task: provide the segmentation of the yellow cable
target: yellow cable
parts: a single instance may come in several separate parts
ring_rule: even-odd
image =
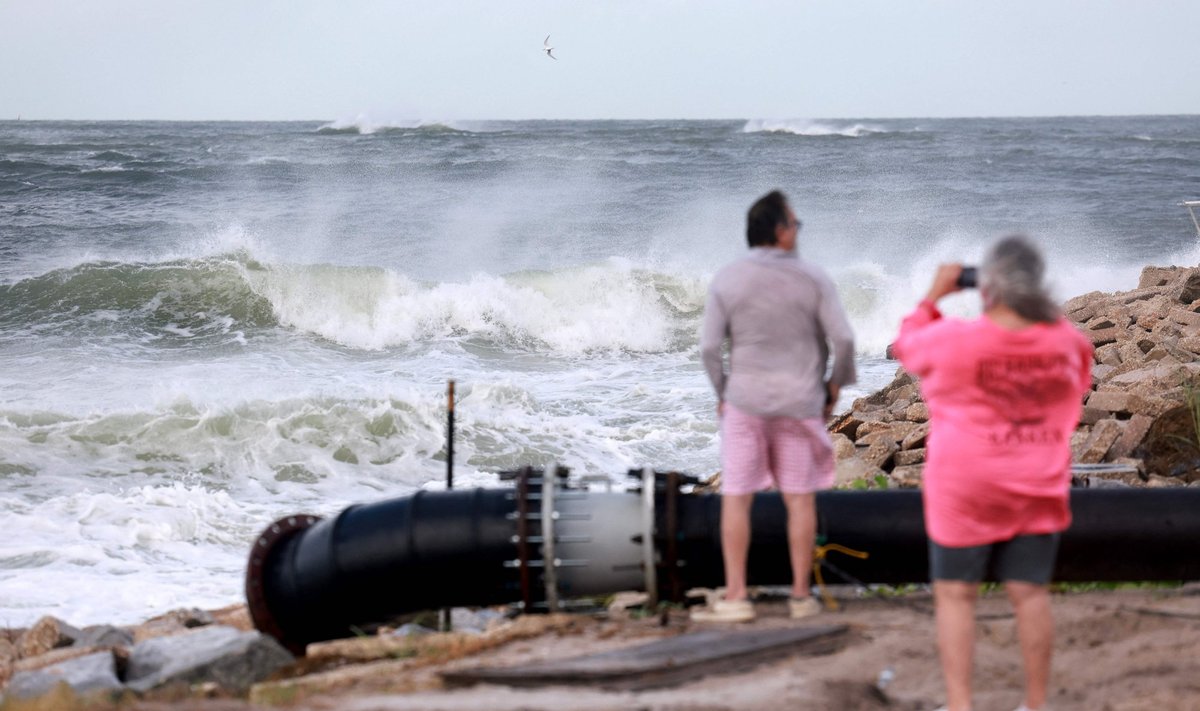
[[[869,558],[869,553],[851,549],[836,543],[830,543],[814,547],[813,573],[821,592],[826,608],[831,611],[837,611],[839,607],[838,603],[832,596],[824,582],[821,570],[821,563],[830,551],[840,552],[861,559]]]

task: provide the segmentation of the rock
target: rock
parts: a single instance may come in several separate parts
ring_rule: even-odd
[[[836,462],[834,486],[840,488],[848,486],[853,482],[861,479],[872,480],[876,477],[882,475],[886,476],[885,472],[878,467],[870,464],[858,457],[853,457]]]
[[[59,664],[74,659],[102,652],[107,652],[113,654],[121,666],[128,657],[128,651],[120,647],[88,647],[71,646],[56,649],[36,657],[21,659],[15,663],[14,671],[32,671]]]
[[[1180,387],[1183,383],[1194,382],[1200,378],[1200,363],[1183,364],[1166,362],[1147,365],[1125,371],[1110,378],[1108,383],[1117,388],[1136,386],[1151,391],[1163,391]]]
[[[1115,344],[1108,344],[1095,349],[1094,356],[1095,361],[1099,364],[1111,366],[1115,367],[1121,365],[1120,348]]]
[[[921,423],[929,420],[929,412],[928,408],[924,402],[916,402],[906,409],[904,415],[905,419],[911,422]]]
[[[912,464],[914,465],[898,466],[891,472],[891,480],[898,486],[904,488],[919,488],[923,479],[923,464]]]
[[[1111,461],[1128,457],[1140,446],[1145,439],[1155,418],[1138,413],[1133,415],[1124,425],[1123,431],[1107,452],[1106,457]]]
[[[1167,317],[1170,321],[1190,328],[1194,331],[1200,328],[1200,313],[1186,309],[1178,308],[1174,308],[1168,312]]]
[[[1103,419],[1096,423],[1087,438],[1079,449],[1074,451],[1074,460],[1081,463],[1098,463],[1102,461],[1105,455],[1123,432],[1122,422],[1112,419]]]
[[[1121,362],[1119,369],[1122,372],[1130,371],[1143,366],[1145,355],[1138,343],[1134,341],[1125,341],[1118,344],[1112,344],[1117,347]]]
[[[1087,407],[1104,411],[1110,413],[1120,412],[1125,413],[1129,413],[1129,401],[1131,396],[1128,392],[1118,391],[1098,391],[1090,393],[1086,401]]]
[[[80,630],[52,616],[45,616],[38,620],[35,625],[23,633],[17,643],[18,654],[23,658],[35,657],[56,648],[70,646],[82,634]]]
[[[243,631],[254,631],[255,627],[246,604],[234,604],[229,606],[210,611],[211,618],[215,624],[230,626]]]
[[[890,436],[893,429],[894,420],[883,421],[881,420],[864,421],[858,429],[858,433],[855,439],[857,443],[861,446],[866,444],[865,440],[870,436],[882,433],[886,434]]]
[[[1124,333],[1123,329],[1115,327],[1091,331],[1084,331],[1084,333],[1091,341],[1094,347],[1100,347],[1109,344],[1115,343]]]
[[[16,672],[5,689],[6,698],[25,699],[43,696],[64,682],[77,694],[82,695],[102,691],[117,691],[123,688],[117,674],[116,659],[111,652],[105,651],[86,655],[34,670]]]
[[[910,432],[901,442],[901,449],[906,450],[926,447],[926,440],[931,426],[927,422],[919,425]]]
[[[834,422],[828,429],[831,433],[843,435],[851,440],[856,439],[859,426],[863,424],[862,420],[854,416],[853,413],[847,412],[835,418]]]
[[[1165,348],[1156,345],[1145,354],[1145,362],[1151,362],[1169,360],[1169,361],[1180,362],[1178,358],[1173,357],[1172,353]]]
[[[110,625],[98,625],[84,628],[74,643],[75,647],[127,647],[134,645],[134,635],[130,630]]]
[[[870,434],[859,439],[856,444],[860,446],[867,444],[866,451],[860,452],[859,457],[869,465],[882,469],[887,469],[895,452],[900,449],[891,430],[885,430]]]
[[[1109,295],[1098,291],[1094,291],[1069,299],[1063,306],[1063,310],[1069,319],[1077,323],[1085,322],[1093,318],[1097,310],[1097,304],[1108,299]]]
[[[214,621],[212,615],[205,611],[197,609],[178,609],[163,614],[147,621],[134,630],[135,641],[139,642],[160,636],[177,634],[182,631],[204,626],[212,625]]]
[[[1194,361],[1196,354],[1200,354],[1200,336],[1186,336],[1178,340],[1176,344],[1178,348],[1192,354]]]
[[[1160,475],[1150,474],[1146,483],[1146,488],[1167,488],[1182,487],[1186,485],[1177,478],[1160,476]]]
[[[307,660],[324,671],[257,684],[251,690],[248,701],[256,707],[267,705],[295,707],[297,702],[312,696],[343,696],[410,692],[423,688],[441,687],[436,677],[409,673],[413,669],[478,654],[504,644],[554,632],[561,635],[576,633],[597,623],[584,616],[564,613],[554,613],[543,615],[524,615],[480,634],[439,633],[406,639],[370,636],[309,644]]]
[[[1116,371],[1115,366],[1099,363],[1094,365],[1093,366],[1092,371],[1093,383],[1103,382]]]
[[[1183,270],[1179,267],[1167,267],[1145,266],[1142,271],[1139,278],[1138,289],[1147,289],[1163,287],[1168,285],[1180,278]]]
[[[167,684],[180,683],[188,684],[211,681],[227,691],[238,694],[246,693],[253,684],[265,679],[278,670],[294,661],[294,657],[273,638],[254,632],[244,632],[228,626],[211,626],[178,635],[157,637],[140,642],[132,649],[126,676],[127,684],[131,689],[144,692]]]
[[[920,397],[919,387],[913,381],[908,383],[891,389],[887,392],[885,402],[890,405],[902,400],[906,400],[910,403],[914,400]]]
[[[1102,419],[1111,417],[1112,413],[1110,411],[1088,406],[1084,406],[1081,413],[1080,422],[1081,424],[1090,426]]]
[[[838,433],[834,433],[830,437],[834,452],[835,460],[838,461],[855,456],[857,450],[852,440],[844,434]]]
[[[1130,305],[1129,312],[1133,322],[1144,328],[1166,318],[1172,306],[1171,302],[1159,293],[1150,299],[1139,301]]]
[[[917,448],[919,449],[902,450],[895,453],[894,460],[897,469],[899,468],[916,464],[923,464],[925,460],[925,448]]]
[[[1200,274],[1194,270],[1190,270],[1183,278],[1181,283],[1169,290],[1168,295],[1183,304],[1190,304],[1200,298]]]
[[[14,666],[19,657],[16,645],[6,638],[0,638],[0,687],[1,689],[11,676],[14,670]]]

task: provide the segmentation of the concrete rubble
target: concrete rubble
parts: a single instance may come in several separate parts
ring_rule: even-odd
[[[174,611],[131,629],[104,625],[81,630],[53,617],[44,617],[28,629],[5,630],[0,638],[0,672],[5,704],[34,699],[59,691],[64,684],[76,698],[117,698],[128,693],[143,694],[203,685],[206,689],[230,696],[246,695],[251,686],[294,662],[294,657],[275,640],[250,629],[243,607],[230,608],[234,625],[217,623],[212,614],[195,611]]]
[[[1200,420],[1193,419],[1200,414],[1200,268],[1145,267],[1135,290],[1113,293],[1091,292],[1066,301],[1063,313],[1089,337],[1095,348],[1092,389],[1083,401],[1082,416],[1071,441],[1077,485],[1097,487],[1144,486],[1149,487],[1200,486]],[[829,428],[835,443],[839,487],[859,488],[920,487],[925,454],[925,437],[928,432],[928,411],[912,376],[899,367],[893,381],[880,391],[854,401],[850,409],[833,420]]]

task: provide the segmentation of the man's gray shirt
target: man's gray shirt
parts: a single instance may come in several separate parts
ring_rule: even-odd
[[[822,417],[826,398],[825,373],[832,345],[834,362],[828,380],[839,386],[855,382],[853,334],[832,281],[821,269],[791,252],[771,247],[752,248],[748,255],[720,269],[710,283],[700,338],[701,358],[718,398],[757,416]],[[724,339],[730,339],[729,372],[725,370],[722,354]]]

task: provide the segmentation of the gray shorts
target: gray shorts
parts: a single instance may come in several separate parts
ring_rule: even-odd
[[[1010,540],[977,546],[959,547],[946,547],[929,540],[930,576],[932,580],[950,580],[968,582],[980,582],[987,578],[999,581],[1018,581],[1044,585],[1050,582],[1054,569],[1061,533],[1033,535],[1019,535]]]

